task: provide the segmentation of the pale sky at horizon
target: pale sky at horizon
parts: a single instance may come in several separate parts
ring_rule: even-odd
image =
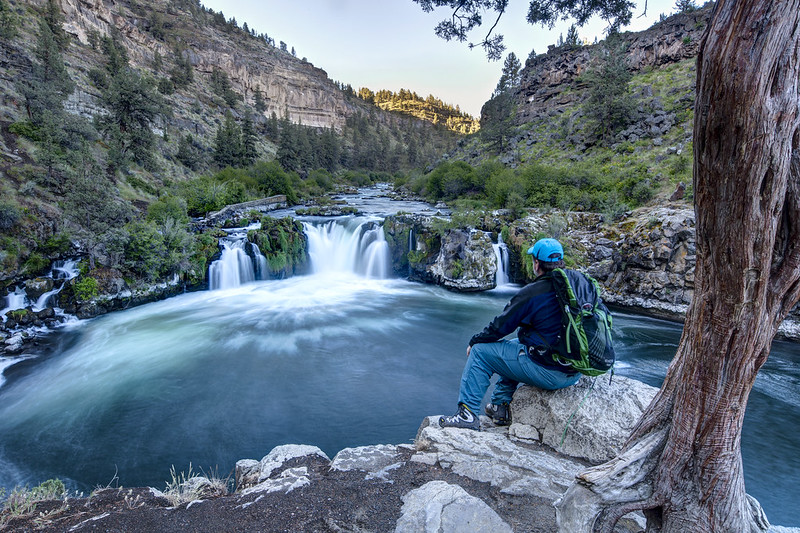
[[[299,59],[305,57],[317,67],[326,71],[331,79],[360,88],[398,90],[404,87],[424,97],[431,94],[479,118],[482,104],[488,100],[500,77],[503,61],[489,62],[482,48],[469,49],[466,43],[448,42],[435,36],[434,27],[451,13],[443,8],[427,14],[413,0],[201,0],[202,4],[218,12],[222,10],[227,20],[234,16],[240,28],[244,22],[258,33],[265,33],[278,42],[285,41],[290,51],[293,46]],[[523,0],[512,0],[495,31],[505,35],[506,50],[503,57],[513,51],[523,64],[532,49],[541,54],[557,41],[559,34],[565,35],[571,21],[562,21],[552,30],[527,24],[525,20],[528,3]],[[648,0],[647,14],[641,17],[644,3],[637,2],[631,24],[622,30],[641,31],[656,22],[661,14],[669,15],[675,12],[675,0]],[[595,38],[602,39],[606,23],[598,19],[577,30],[581,38],[593,42]],[[479,41],[494,21],[484,17],[484,25],[470,38]]]

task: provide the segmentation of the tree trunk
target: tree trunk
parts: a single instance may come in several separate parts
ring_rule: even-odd
[[[718,0],[698,55],[694,135],[694,183],[697,230],[696,290],[676,356],[669,368],[661,390],[638,423],[620,457],[581,474],[556,506],[560,532],[611,531],[618,518],[634,510],[645,510],[649,532],[757,532],[769,527],[757,502],[746,495],[742,470],[740,438],[747,400],[760,367],[764,364],[779,324],[800,298],[800,95],[800,0]]]

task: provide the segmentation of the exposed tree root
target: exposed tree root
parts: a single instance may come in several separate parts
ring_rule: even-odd
[[[668,438],[668,427],[649,433],[630,445],[619,456],[608,462],[591,468],[576,476],[576,481],[555,504],[558,533],[612,533],[618,521],[625,515],[638,510],[644,511],[647,518],[647,533],[669,533],[673,531],[688,532],[685,522],[676,526],[662,523],[662,506],[668,500],[657,491],[659,485],[655,480],[658,465]],[[750,495],[746,495],[746,503],[749,507],[749,528],[743,531],[750,533],[765,533],[770,525],[758,501]],[[704,531],[705,527],[698,524],[697,532]]]

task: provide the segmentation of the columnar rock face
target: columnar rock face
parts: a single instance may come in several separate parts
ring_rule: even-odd
[[[516,95],[518,107],[517,122],[523,123],[545,114],[557,113],[560,108],[575,102],[577,92],[566,90],[581,84],[579,78],[589,67],[593,58],[599,53],[599,45],[582,46],[579,50],[568,47],[551,47],[547,52],[527,61],[523,71],[521,85]],[[700,39],[705,28],[711,7],[692,12],[676,15],[642,32],[621,34],[627,46],[628,67],[634,71],[676,62],[696,56]]]
[[[184,35],[187,48],[184,52],[197,72],[210,75],[216,67],[228,75],[233,89],[251,102],[258,87],[261,91],[267,106],[265,117],[273,113],[282,118],[287,111],[290,121],[308,126],[341,128],[345,120],[356,108],[346,100],[325,71],[276,48],[269,46],[262,40],[253,38],[244,43],[239,39],[235,41],[217,26],[192,22],[196,31]],[[165,58],[171,58],[174,52],[166,42],[156,39],[146,29],[150,24],[150,12],[140,18],[134,13],[122,12],[124,5],[104,0],[62,0],[61,5],[66,18],[64,29],[83,43],[88,43],[90,32],[96,31],[103,35],[115,30],[123,41],[132,64],[149,71],[156,52]],[[173,5],[154,3],[150,7],[166,20],[176,16],[191,18],[191,13],[177,10]],[[93,95],[84,94],[78,101],[70,102],[72,112],[91,113],[91,109],[97,107]]]

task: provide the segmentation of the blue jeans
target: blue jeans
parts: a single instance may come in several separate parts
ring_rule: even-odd
[[[517,340],[506,340],[497,342],[477,344],[473,345],[462,376],[459,394],[459,403],[464,403],[474,414],[479,414],[482,401],[494,373],[500,376],[491,398],[491,403],[496,404],[510,402],[519,383],[523,383],[547,390],[554,390],[569,386],[579,381],[580,373],[567,374],[558,370],[546,368],[536,363],[527,355],[526,347]]]

